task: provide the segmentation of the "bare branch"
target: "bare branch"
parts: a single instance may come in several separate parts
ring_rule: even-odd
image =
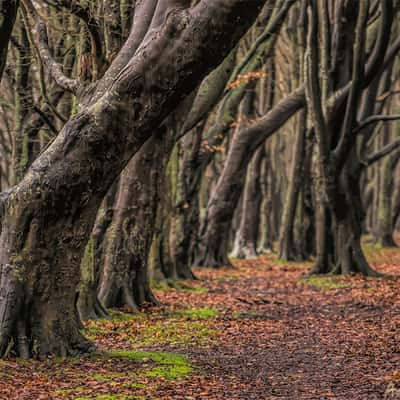
[[[64,9],[68,10],[72,14],[82,20],[86,25],[90,36],[92,53],[94,57],[95,63],[95,71],[92,72],[96,80],[98,72],[106,63],[103,50],[101,30],[99,25],[96,19],[93,14],[88,7],[83,6],[74,0],[59,0],[55,1],[49,0],[42,0],[46,3],[53,6],[59,10]]]
[[[381,102],[385,101],[388,97],[398,94],[400,94],[400,89],[396,90],[394,90],[384,93],[378,97],[377,96],[376,101]]]
[[[38,39],[37,48],[41,59],[50,74],[59,86],[76,95],[82,87],[82,85],[80,81],[68,77],[64,74],[62,65],[54,60],[51,54],[48,43],[47,30],[45,25],[40,16],[37,12],[31,0],[23,0],[23,5],[28,13],[35,22],[35,26],[33,30],[36,34]]]
[[[378,161],[387,155],[396,150],[400,148],[400,138],[398,138],[398,139],[391,143],[385,146],[380,150],[366,157],[366,158],[364,162],[367,166],[369,166]]]
[[[398,115],[374,115],[367,118],[359,123],[357,127],[353,130],[352,134],[357,134],[361,132],[364,128],[373,123],[381,121],[392,121],[400,119],[400,114],[396,114]]]

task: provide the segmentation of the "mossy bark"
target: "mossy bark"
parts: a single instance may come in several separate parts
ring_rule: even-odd
[[[21,356],[28,357],[34,353],[44,354],[70,355],[90,350],[92,345],[80,332],[75,309],[76,288],[79,282],[81,261],[101,203],[111,185],[130,160],[162,122],[177,106],[183,98],[193,91],[210,69],[223,59],[254,20],[262,5],[263,0],[250,2],[214,0],[200,3],[189,12],[173,2],[161,24],[150,41],[124,64],[118,74],[107,74],[96,86],[84,91],[86,95],[82,102],[81,111],[69,120],[57,137],[32,165],[20,183],[1,196],[0,273],[0,356],[4,356],[10,348]]]

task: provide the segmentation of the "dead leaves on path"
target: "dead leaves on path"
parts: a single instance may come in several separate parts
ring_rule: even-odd
[[[343,400],[399,399],[400,381],[400,289],[398,280],[368,279],[357,276],[341,278],[337,281],[314,282],[302,279],[311,264],[280,263],[271,255],[256,260],[235,262],[236,269],[209,270],[199,269],[194,271],[201,280],[156,290],[165,307],[137,315],[115,312],[111,319],[87,323],[87,334],[94,339],[100,349],[109,353],[69,360],[26,361],[6,360],[0,362],[0,399],[98,399],[102,400],[145,399],[335,399]],[[400,254],[398,250],[372,250],[367,252],[375,268],[390,275],[400,274]]]

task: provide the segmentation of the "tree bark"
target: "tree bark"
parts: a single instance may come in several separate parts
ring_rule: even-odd
[[[383,247],[397,247],[393,237],[394,230],[392,213],[393,213],[392,199],[394,184],[394,171],[400,159],[400,152],[393,154],[386,158],[382,166],[382,179],[378,212],[378,238],[377,242]]]
[[[135,311],[147,304],[158,304],[150,288],[147,270],[147,260],[154,229],[158,198],[158,189],[162,168],[161,160],[164,156],[164,138],[154,134],[133,158],[125,169],[120,178],[118,196],[115,206],[113,221],[108,229],[105,241],[104,263],[101,269],[99,288],[99,299],[105,307],[126,307]]]
[[[11,37],[12,30],[15,22],[19,5],[19,0],[0,0],[0,35],[1,39],[0,48],[0,82],[6,65],[9,41]]]
[[[260,208],[262,199],[260,178],[261,180],[261,167],[264,154],[264,148],[259,148],[254,155],[253,159],[249,165],[247,174],[242,208],[242,212],[239,229],[236,234],[234,246],[231,256],[235,258],[244,259],[254,258],[258,256],[257,248],[259,228],[259,224]]]
[[[85,107],[66,124],[58,136],[33,164],[20,184],[1,196],[2,224],[0,239],[0,357],[12,348],[19,356],[28,357],[31,353],[69,355],[89,350],[92,346],[79,330],[75,309],[75,296],[82,256],[94,223],[97,211],[109,187],[126,165],[167,115],[195,88],[210,69],[223,59],[255,18],[264,1],[203,0],[195,7],[188,10],[179,6],[178,1],[173,1],[166,18],[143,46],[118,72],[105,82],[88,91],[84,100]],[[69,84],[74,82],[59,79],[60,84]],[[73,91],[75,84],[69,86]]]
[[[294,146],[294,150],[289,181],[289,185],[287,190],[286,199],[283,210],[279,244],[280,244],[279,253],[279,257],[283,260],[287,261],[296,260],[301,260],[302,256],[297,250],[294,241],[294,227],[299,196],[301,190],[303,166],[305,155],[306,131],[306,112],[302,111],[299,116],[297,137]]]
[[[234,137],[225,163],[217,184],[208,202],[206,215],[202,224],[198,248],[196,254],[195,265],[213,267],[219,267],[230,264],[228,257],[228,243],[223,234],[229,230],[234,212],[240,198],[245,182],[245,172],[248,164],[254,152],[294,114],[304,105],[304,89],[299,89],[285,98],[263,117],[248,127],[238,132]]]

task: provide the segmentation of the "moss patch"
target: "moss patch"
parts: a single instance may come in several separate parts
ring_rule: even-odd
[[[181,321],[174,319],[170,319],[165,321],[155,323],[155,324],[142,327],[137,335],[131,338],[131,342],[138,346],[164,345],[175,346],[184,346],[188,345],[205,346],[212,344],[217,339],[217,333],[215,330],[211,329],[205,324],[199,321]]]
[[[128,351],[116,351],[116,352],[107,353],[113,357],[126,358],[139,362],[151,361],[157,364],[154,368],[144,373],[144,376],[173,380],[184,378],[192,372],[193,368],[190,364],[186,355],[179,354],[175,353],[163,352]]]
[[[90,321],[83,332],[88,339],[93,340],[100,336],[103,336],[107,334],[107,330],[103,327],[98,325],[94,322]]]
[[[300,284],[305,284],[319,290],[332,290],[341,289],[345,288],[350,287],[350,284],[341,277],[335,276],[322,276],[314,275],[309,277],[300,279]]]

